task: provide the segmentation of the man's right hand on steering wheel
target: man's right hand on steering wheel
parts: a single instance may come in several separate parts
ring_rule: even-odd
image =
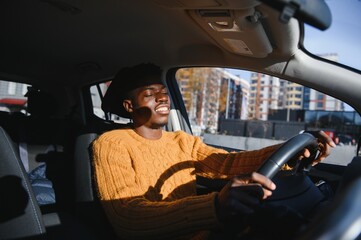
[[[248,216],[253,213],[256,208],[260,205],[261,201],[272,195],[272,192],[276,187],[274,183],[268,178],[258,173],[254,172],[249,176],[241,176],[235,177],[225,186],[223,188],[219,193],[216,199],[216,203],[217,217],[225,226],[229,224],[235,226],[233,225],[237,224],[239,229],[240,224],[242,226]]]

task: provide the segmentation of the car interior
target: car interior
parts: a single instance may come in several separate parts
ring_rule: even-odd
[[[85,1],[63,0],[23,0],[19,1],[3,0],[0,4],[0,25],[4,33],[0,40],[0,188],[2,192],[0,199],[0,239],[117,239],[101,207],[93,181],[91,143],[103,132],[127,127],[130,121],[100,110],[100,105],[107,88],[118,70],[141,63],[155,63],[163,69],[163,81],[168,88],[171,101],[170,121],[164,130],[171,131],[181,130],[194,134],[176,76],[178,70],[184,68],[206,67],[245,70],[269,75],[308,87],[329,95],[351,106],[357,114],[361,112],[361,91],[360,70],[321,57],[307,51],[303,45],[305,24],[322,32],[332,26],[332,15],[325,0],[296,1],[292,0],[149,0],[127,1],[121,0]],[[274,178],[280,186],[280,193],[275,195],[274,204],[290,204],[302,212],[314,211],[316,202],[325,197],[315,190],[316,183],[326,182],[332,193],[332,201],[312,215],[311,223],[304,229],[298,229],[294,239],[360,239],[361,206],[357,203],[361,201],[361,160],[359,154],[360,143],[350,151],[352,156],[345,165],[321,163],[307,171],[308,178]],[[296,153],[313,143],[314,139],[307,139],[307,133],[296,139],[291,138],[275,158],[287,162],[284,156]],[[226,183],[222,180],[211,182],[200,177],[198,181],[199,195],[218,190]],[[8,96],[18,83],[22,87],[15,90],[21,101]],[[278,168],[272,170],[262,169],[263,173],[273,177],[278,172]],[[227,150],[246,150],[209,143]],[[358,126],[357,139],[361,137]]]

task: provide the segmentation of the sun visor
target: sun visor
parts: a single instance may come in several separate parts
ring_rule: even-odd
[[[153,0],[155,3],[164,7],[179,9],[210,9],[214,8],[221,9],[219,8],[226,9],[244,9],[252,7],[260,4],[260,2],[256,0]]]
[[[273,49],[262,23],[263,19],[262,13],[252,6],[251,8],[234,10],[221,9],[215,10],[216,9],[198,10],[190,10],[191,17],[222,47],[233,53],[250,57],[261,58],[265,57],[273,51]]]

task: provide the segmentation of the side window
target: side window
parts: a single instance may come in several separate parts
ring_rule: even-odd
[[[26,106],[27,101],[27,97],[25,95],[29,86],[29,85],[21,83],[18,83],[10,81],[0,80],[0,112],[7,113],[14,113],[18,112],[23,114],[27,114],[27,109],[26,111],[27,105]]]
[[[339,100],[304,86],[281,79],[263,74],[239,70],[218,68],[183,68],[176,71],[176,78],[180,90],[182,94],[192,130],[195,135],[201,135],[206,143],[247,150],[259,148],[286,140],[304,130],[324,130],[340,146],[356,149],[356,143],[361,131],[359,114],[350,107]],[[347,151],[354,154],[356,151]],[[347,159],[351,160],[352,156]]]
[[[130,119],[120,117],[114,114],[110,114],[109,116],[105,115],[104,111],[101,108],[102,99],[111,83],[111,81],[107,81],[107,82],[100,83],[90,86],[90,90],[92,103],[93,109],[93,114],[99,118],[103,119],[104,120],[110,120],[119,123],[125,123],[123,124],[129,123]]]
[[[90,90],[93,108],[93,114],[100,118],[105,119],[105,115],[102,109],[101,110],[102,97],[105,93],[107,89],[111,82],[110,81],[103,83],[99,83],[95,85],[90,86]]]

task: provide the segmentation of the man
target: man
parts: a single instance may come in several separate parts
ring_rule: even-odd
[[[133,67],[122,69],[115,77],[104,98],[102,107],[104,111],[132,118],[132,127],[105,132],[93,143],[95,180],[103,207],[118,236],[125,239],[208,239],[210,231],[217,229],[225,230],[228,226],[246,227],[247,219],[262,200],[270,196],[276,186],[271,180],[255,172],[260,165],[277,149],[278,145],[255,151],[229,152],[207,146],[198,138],[181,131],[167,132],[162,129],[167,123],[170,110],[170,101],[166,87],[161,80],[161,69],[153,64],[141,64]],[[213,179],[228,179],[229,183],[221,191],[203,195],[196,195],[196,174]],[[317,161],[321,160],[329,154],[330,148],[334,143],[325,134],[321,139],[323,153]],[[305,151],[304,156],[308,156],[309,152]]]

